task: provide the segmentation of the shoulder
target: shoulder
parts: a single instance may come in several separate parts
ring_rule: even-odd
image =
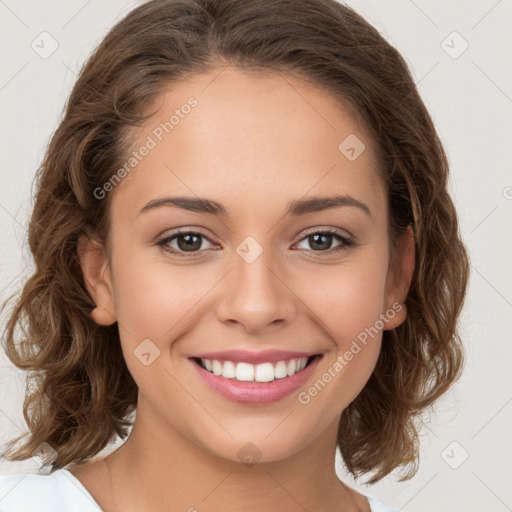
[[[101,509],[81,484],[69,471],[61,469],[55,471],[49,475],[25,474],[17,474],[5,476],[0,476],[0,512],[37,512],[68,512],[72,510],[78,512],[101,512]]]
[[[378,501],[374,498],[369,496],[367,496],[367,498],[371,508],[371,512],[397,512],[396,509],[387,506]]]

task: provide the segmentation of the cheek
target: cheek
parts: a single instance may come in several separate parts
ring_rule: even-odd
[[[191,268],[177,270],[160,264],[151,264],[132,254],[132,258],[117,262],[114,286],[116,300],[115,305],[123,354],[127,367],[138,386],[145,396],[158,396],[161,392],[161,386],[165,383],[173,386],[173,380],[166,371],[168,361],[174,342],[192,328],[193,312],[197,311],[198,298],[207,292],[208,279],[190,279]]]
[[[303,295],[308,297],[306,303],[313,310],[331,338],[335,341],[340,349],[344,349],[348,343],[366,329],[374,325],[383,312],[387,264],[376,256],[370,255],[369,257],[356,259],[323,272],[316,272],[314,276],[306,279],[302,278]]]
[[[192,279],[190,268],[186,271],[178,271],[170,268],[165,271],[165,266],[155,265],[138,266],[131,263],[118,267],[117,282],[115,293],[116,297],[116,310],[119,322],[124,324],[131,337],[151,337],[159,344],[170,338],[174,337],[173,332],[179,330],[182,324],[187,321],[187,316],[194,308],[200,297],[207,292],[208,279],[199,279],[195,273]]]
[[[321,325],[332,344],[332,350],[327,354],[322,378],[329,383],[330,392],[325,395],[326,400],[328,394],[335,403],[334,408],[343,409],[361,391],[374,369],[380,352],[382,336],[382,323],[381,316],[384,311],[384,295],[387,265],[385,261],[375,255],[364,260],[359,259],[323,273],[317,272],[314,279],[308,279],[307,288],[303,288],[303,294],[308,297],[306,303],[315,314],[317,322]]]
[[[155,378],[155,372],[160,370],[164,379],[169,377],[164,373],[169,364],[169,359],[180,355],[181,339],[198,327],[198,323],[209,321],[208,315],[212,315],[212,305],[209,300],[219,280],[219,272],[210,266],[170,263],[156,251],[131,247],[123,252],[121,240],[118,240],[117,253],[113,255],[115,305],[123,353],[127,365],[139,387],[144,388]],[[141,365],[140,355],[150,352],[150,366]],[[130,258],[121,258],[121,254],[130,254]]]

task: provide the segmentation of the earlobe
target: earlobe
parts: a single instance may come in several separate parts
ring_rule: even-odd
[[[406,230],[397,241],[395,254],[393,254],[386,284],[386,295],[385,300],[386,308],[386,312],[393,310],[394,313],[386,324],[385,330],[394,329],[404,322],[407,317],[407,307],[405,303],[411,284],[415,266],[415,242],[414,235],[411,225]]]
[[[107,256],[104,247],[93,238],[85,235],[81,235],[78,241],[77,248],[78,255],[86,288],[94,302],[96,306],[91,313],[91,317],[97,324],[106,326],[111,325],[117,321],[114,304],[114,296]]]

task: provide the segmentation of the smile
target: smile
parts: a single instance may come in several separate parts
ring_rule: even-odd
[[[254,404],[266,404],[279,401],[289,396],[305,385],[315,370],[318,363],[322,358],[322,354],[306,355],[308,354],[277,351],[255,354],[242,351],[231,351],[226,353],[204,354],[188,358],[203,383],[210,390],[224,398],[237,403]]]
[[[277,379],[281,379],[292,376],[304,369],[308,363],[312,358],[305,357],[287,360],[281,360],[274,363],[270,362],[266,362],[259,364],[253,364],[246,362],[225,361],[205,359],[199,359],[201,366],[209,372],[218,376],[243,382],[271,382]]]

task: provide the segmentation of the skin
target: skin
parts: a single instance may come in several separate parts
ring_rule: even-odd
[[[299,403],[296,392],[274,404],[241,404],[225,399],[204,385],[188,358],[201,352],[241,348],[256,351],[274,348],[323,354],[321,361],[302,390],[306,390],[349,349],[353,340],[395,304],[404,302],[414,266],[414,250],[410,231],[399,241],[397,254],[389,253],[387,193],[378,171],[377,157],[367,133],[350,111],[321,89],[291,77],[270,72],[264,75],[249,74],[231,66],[175,83],[158,100],[159,112],[138,131],[136,147],[140,147],[155,127],[193,96],[199,102],[112,193],[110,254],[100,244],[82,238],[78,248],[87,287],[97,306],[91,317],[102,326],[118,322],[124,358],[139,388],[136,419],[130,438],[107,458],[68,468],[84,484],[105,511],[186,510],[210,511],[243,510],[370,511],[367,500],[337,479],[334,466],[337,428],[343,410],[361,391],[375,367],[381,345],[381,331],[306,405]],[[166,206],[139,213],[150,200],[179,195],[210,198],[223,204],[229,214],[223,217]],[[283,216],[289,201],[336,194],[350,196],[367,205],[370,214],[355,206],[336,207],[295,216]],[[203,234],[192,258],[177,238],[167,244],[185,256],[165,252],[156,242],[173,234],[176,227]],[[334,237],[323,242],[324,252],[315,247],[309,236],[330,227],[350,236],[356,243],[348,248]],[[350,134],[355,134],[367,147],[355,161],[348,160],[337,147]],[[133,353],[142,340],[150,338],[161,354],[147,367]],[[259,257],[249,264],[235,250],[248,235],[255,239],[263,251]],[[262,459],[249,468],[238,459],[237,452],[249,441],[258,448]],[[384,327],[391,330],[404,321],[407,311],[404,305]],[[394,257],[401,256],[393,272],[391,262]]]

